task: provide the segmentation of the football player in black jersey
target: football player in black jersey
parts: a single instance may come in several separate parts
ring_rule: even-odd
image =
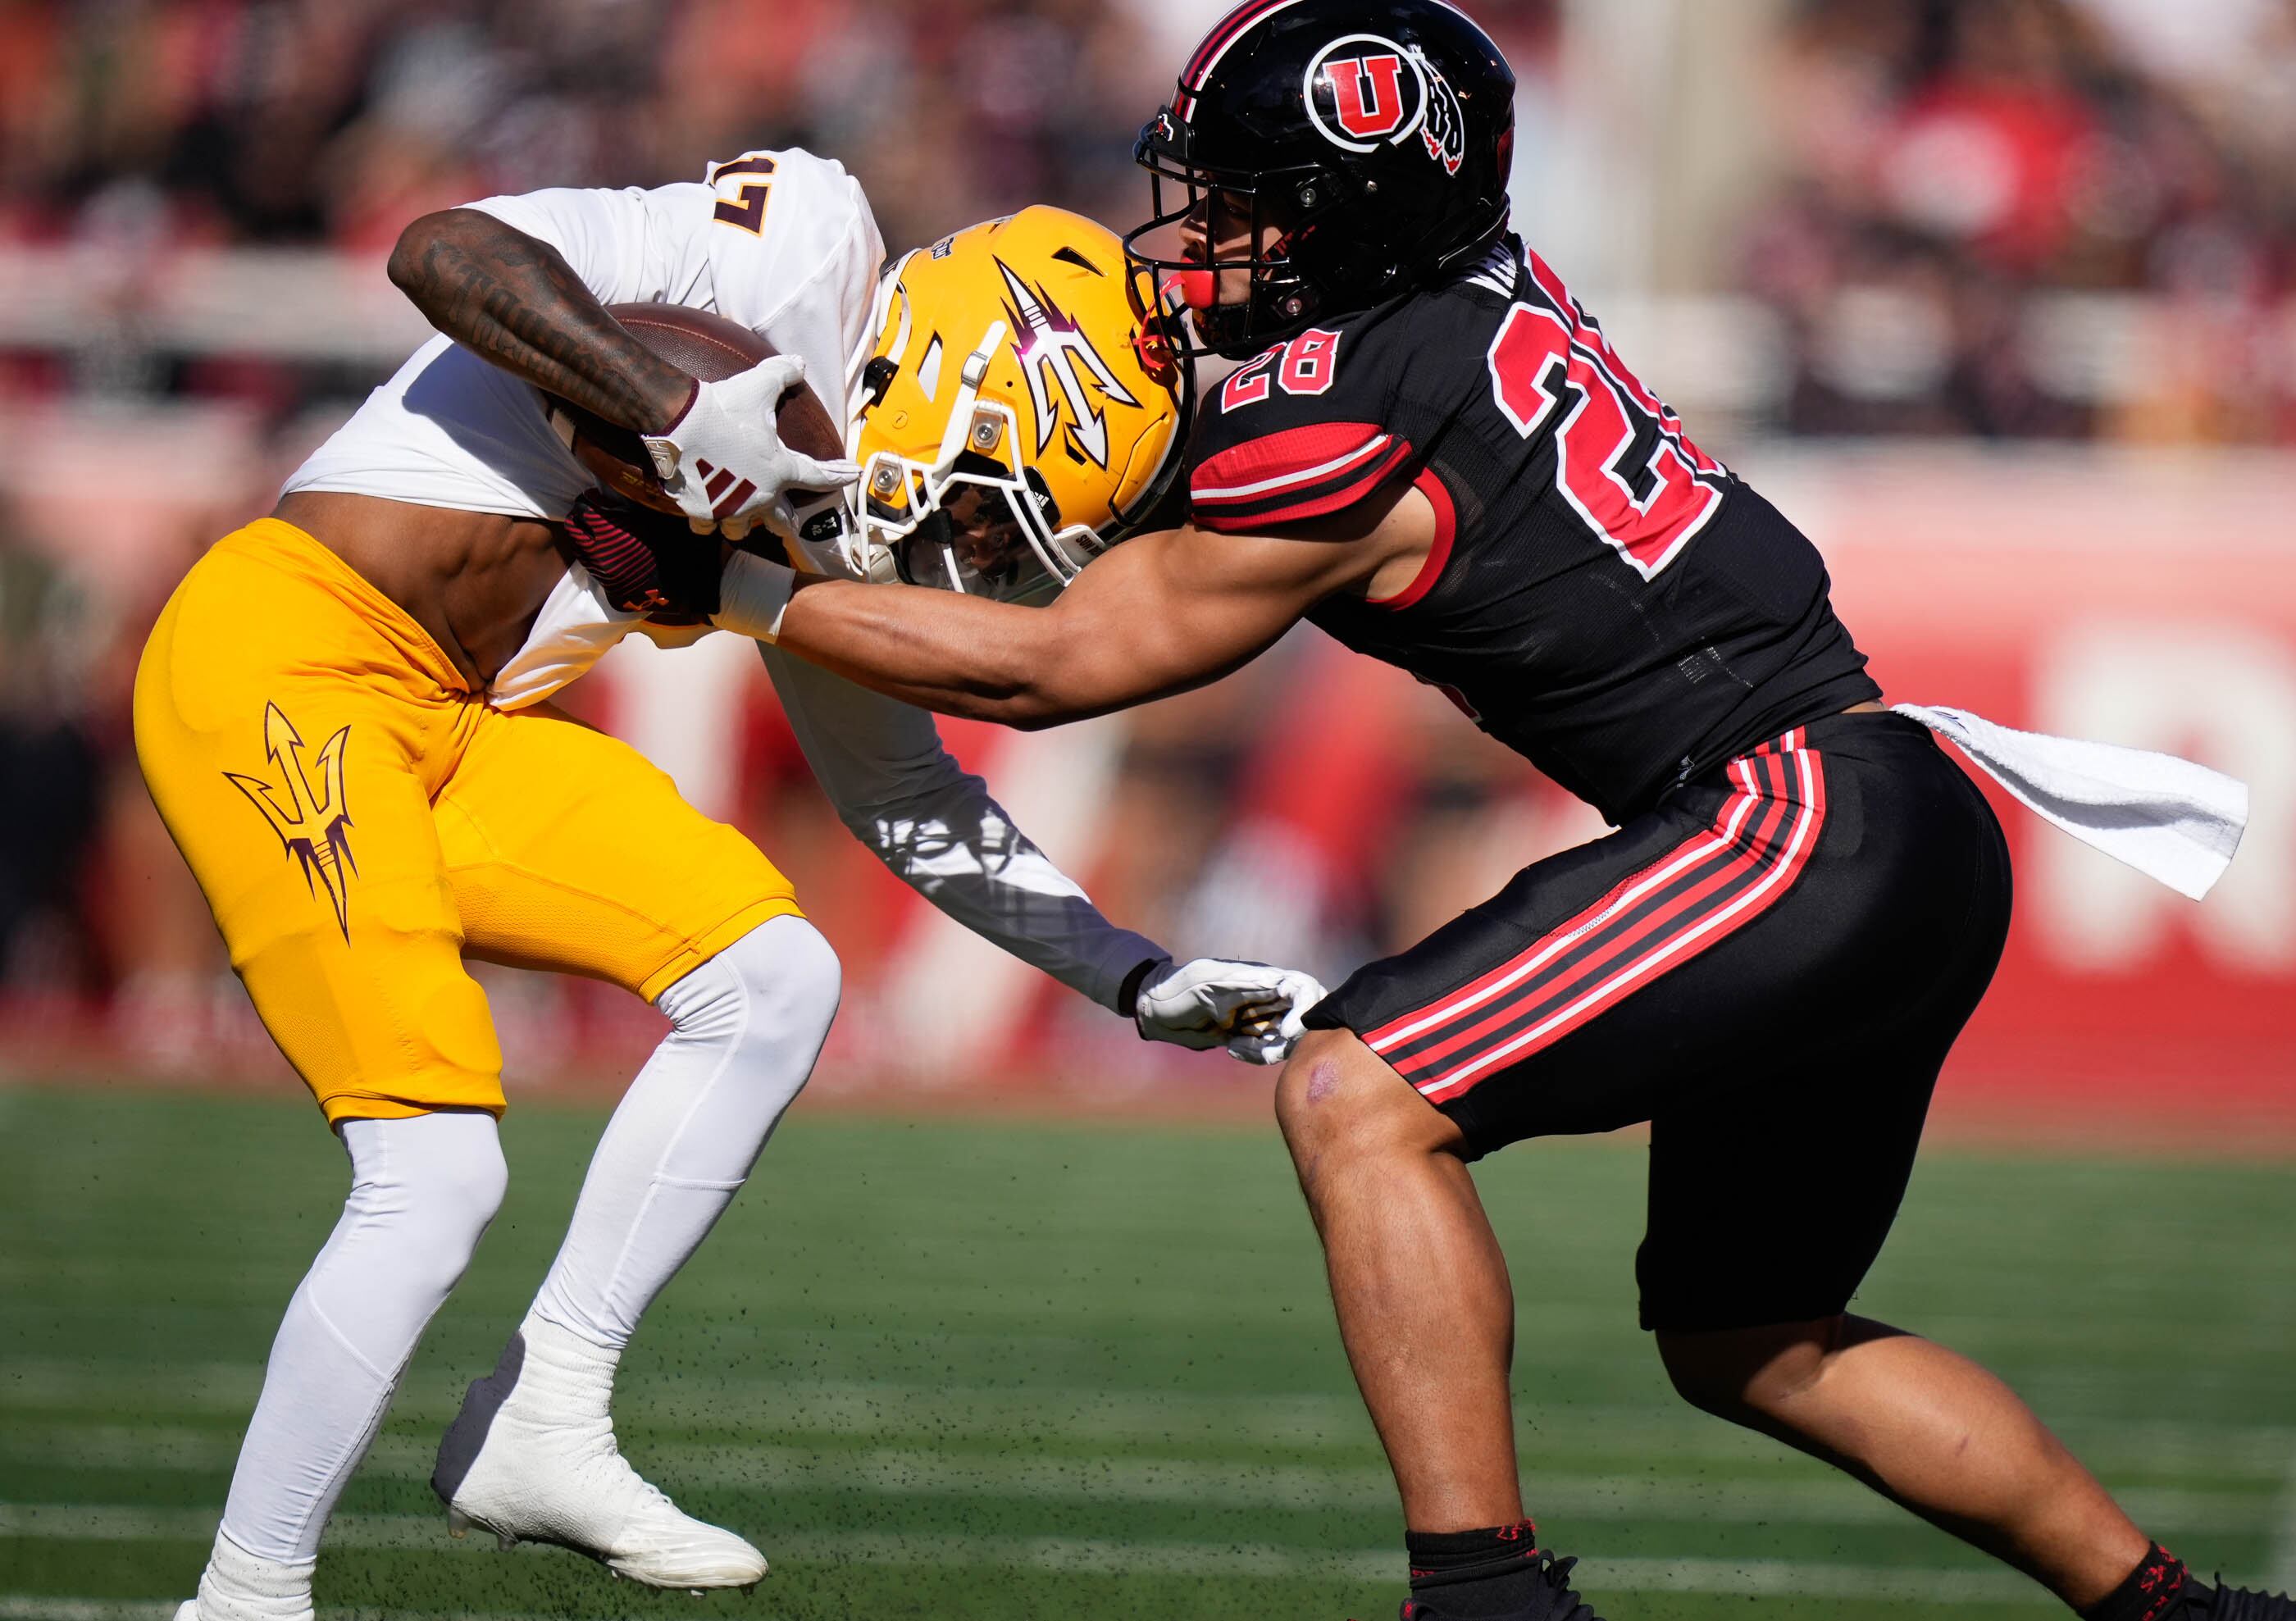
[[[2288,1600],[2202,1584],[2143,1533],[2008,1388],[1954,1352],[1847,1310],[1897,1214],[1939,1065],[1995,971],[2011,909],[2006,845],[1986,800],[1919,724],[1883,711],[1808,539],[1684,430],[1552,269],[1507,229],[1513,77],[1487,36],[1441,0],[1250,0],[1203,39],[1137,149],[1157,187],[1155,217],[1139,231],[1141,345],[1215,350],[1244,363],[1208,397],[1188,454],[1185,521],[1109,551],[1043,610],[893,586],[808,581],[781,614],[781,645],[867,684],[939,710],[1039,728],[1197,686],[1251,659],[1300,618],[1446,691],[1472,719],[1603,811],[1616,832],[1542,862],[1409,951],[1364,968],[1316,1008],[1278,1086],[1276,1110],[1325,1249],[1342,1339],[1400,1487],[1416,1617],[1592,1617],[1522,1516],[1508,1389],[1516,1305],[1467,1165],[1522,1137],[1652,1124],[1648,1224],[1637,1263],[1644,1323],[1687,1400],[1830,1461],[2104,1621],[2296,1621]],[[1093,403],[1060,381],[1080,427]]]

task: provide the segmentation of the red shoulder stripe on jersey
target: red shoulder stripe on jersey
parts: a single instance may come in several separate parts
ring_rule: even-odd
[[[1366,498],[1409,459],[1414,451],[1408,441],[1382,439],[1387,447],[1367,462],[1351,462],[1349,470],[1316,482],[1283,490],[1249,503],[1231,507],[1193,508],[1192,517],[1200,527],[1224,533],[1253,533],[1336,512]]]
[[[1266,501],[1292,489],[1341,475],[1384,451],[1393,440],[1374,423],[1330,422],[1278,431],[1238,444],[1207,459],[1194,469],[1190,479],[1190,498],[1194,503],[1234,504]]]
[[[1402,592],[1390,597],[1367,599],[1370,605],[1395,610],[1408,609],[1424,598],[1440,577],[1451,552],[1456,530],[1456,508],[1447,489],[1431,467],[1423,470],[1413,484],[1427,496],[1435,513],[1436,533],[1431,550],[1414,578]]]

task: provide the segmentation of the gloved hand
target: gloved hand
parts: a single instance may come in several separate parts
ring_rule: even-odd
[[[663,486],[689,520],[775,520],[788,525],[786,491],[793,488],[834,490],[857,481],[861,469],[852,461],[819,462],[782,443],[775,413],[783,394],[803,381],[806,364],[798,355],[780,355],[720,382],[701,381],[682,413],[660,434],[643,438]]]
[[[667,622],[700,622],[718,611],[724,561],[720,539],[713,534],[694,534],[679,520],[613,500],[603,491],[593,490],[578,498],[563,521],[567,536],[579,561],[601,586],[612,606]]]
[[[1286,1058],[1302,1033],[1305,1012],[1325,996],[1323,986],[1305,972],[1258,963],[1201,958],[1177,966],[1166,964],[1148,974],[1136,998],[1135,1020],[1143,1036],[1198,1051],[1224,1045],[1232,1056],[1247,1062],[1269,1066]]]

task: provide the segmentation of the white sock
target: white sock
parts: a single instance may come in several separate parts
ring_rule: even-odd
[[[839,963],[826,940],[802,917],[772,918],[665,990],[656,1003],[676,1025],[633,1081],[595,1151],[565,1240],[529,1314],[609,1354],[596,1368],[610,1389],[614,1363],[652,1301],[701,1242],[743,1183],[777,1123],[809,1076],[836,1009],[840,985]]]
[[[496,1371],[517,1399],[549,1415],[554,1421],[606,1422],[619,1355],[530,1311],[520,1327],[517,1348]]]
[[[311,1583],[316,1560],[309,1558],[289,1561],[262,1560],[240,1546],[226,1534],[218,1534],[199,1586],[198,1600],[202,1621],[253,1621],[257,1617],[304,1618],[312,1615]]]
[[[202,1595],[211,1581],[237,1602],[258,1601],[275,1565],[299,1568],[307,1611],[309,1572],[325,1521],[378,1429],[391,1392],[430,1320],[456,1283],[501,1201],[508,1176],[491,1115],[457,1110],[403,1118],[346,1121],[340,1132],[353,1168],[353,1185],[341,1218],[288,1306],[272,1349],[262,1393],[243,1441]]]

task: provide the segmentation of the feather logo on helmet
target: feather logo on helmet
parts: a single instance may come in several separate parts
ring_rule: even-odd
[[[1422,63],[1428,87],[1426,113],[1419,130],[1420,139],[1431,158],[1442,165],[1447,174],[1457,175],[1465,157],[1465,119],[1457,97],[1447,79],[1431,63]]]
[[[1431,157],[1455,175],[1464,159],[1464,121],[1457,98],[1439,71],[1419,52],[1377,35],[1357,33],[1333,39],[1310,59],[1302,85],[1304,105],[1312,125],[1325,139],[1349,151],[1365,153],[1418,136]]]
[[[1061,420],[1061,401],[1054,398],[1051,386],[1056,382],[1074,420],[1067,424],[1070,444],[1102,469],[1109,467],[1109,433],[1106,420],[1094,404],[1077,369],[1078,362],[1108,399],[1128,407],[1140,405],[1088,340],[1078,322],[1063,312],[1040,287],[1031,289],[1002,258],[996,260],[1009,296],[1005,307],[1013,341],[1034,408],[1037,454],[1042,455]]]

